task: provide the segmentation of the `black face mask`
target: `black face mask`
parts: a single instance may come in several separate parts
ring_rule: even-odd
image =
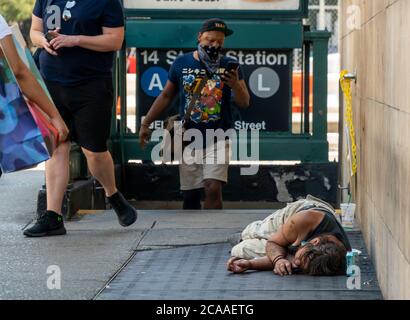
[[[213,60],[217,60],[220,56],[222,52],[222,47],[204,46],[202,46],[202,47],[207,54],[210,59]]]

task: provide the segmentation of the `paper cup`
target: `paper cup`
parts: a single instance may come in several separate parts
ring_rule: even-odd
[[[350,228],[354,226],[355,216],[356,204],[352,203],[343,203],[341,205],[342,223],[343,227],[348,227]]]

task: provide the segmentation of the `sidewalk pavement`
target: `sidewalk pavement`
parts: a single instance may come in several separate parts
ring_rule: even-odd
[[[0,180],[0,299],[198,299],[234,298],[242,299],[330,298],[380,299],[381,296],[370,261],[365,255],[362,291],[350,292],[345,288],[346,278],[315,278],[305,277],[281,278],[273,276],[270,272],[234,276],[225,271],[225,262],[229,255],[229,248],[225,239],[231,234],[239,231],[250,222],[264,217],[269,214],[269,210],[232,210],[199,212],[176,210],[158,211],[139,211],[139,221],[129,228],[120,228],[113,210],[82,216],[77,220],[66,222],[68,234],[62,237],[31,239],[22,236],[22,230],[33,220],[37,194],[44,180],[42,171],[26,171],[2,176]],[[51,275],[46,272],[50,266],[58,266],[61,271],[61,289],[48,290],[47,281]],[[356,234],[357,246],[363,246],[360,234]]]

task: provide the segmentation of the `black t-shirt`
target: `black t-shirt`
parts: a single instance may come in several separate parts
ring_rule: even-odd
[[[52,56],[43,49],[40,56],[40,70],[44,78],[49,81],[55,82],[64,86],[70,86],[77,85],[92,79],[101,78],[108,78],[112,76],[113,56],[114,52],[99,52],[79,47],[74,47],[70,48],[62,48],[58,50],[58,56]],[[70,9],[72,17],[67,21],[61,18],[61,34],[72,35],[97,36],[103,34],[102,27],[115,28],[124,26],[124,19],[122,7],[119,0],[76,0],[75,6]],[[47,0],[36,0],[33,14],[43,20],[43,25],[44,33],[48,32],[47,21],[53,13],[49,14],[46,13]],[[53,0],[50,5],[57,5],[63,13],[67,0]]]
[[[206,129],[229,129],[231,126],[231,117],[230,113],[232,92],[231,88],[222,82],[221,77],[225,71],[228,62],[236,60],[224,56],[221,61],[219,70],[212,76],[203,90],[200,98],[196,103],[191,114],[190,120],[187,124],[186,129],[193,128],[198,129],[202,132],[205,143]],[[193,89],[200,79],[206,75],[206,70],[204,66],[200,61],[195,59],[192,51],[177,58],[172,65],[169,72],[169,80],[176,85],[179,91],[180,99],[179,111],[182,119],[183,118],[193,96]],[[243,74],[241,69],[239,69],[239,79],[243,80]]]
[[[304,241],[308,242],[317,237],[321,235],[328,234],[334,235],[339,241],[341,241],[347,250],[347,251],[351,251],[352,249],[349,239],[343,228],[337,220],[333,213],[329,212],[329,210],[312,205],[308,207],[303,208],[299,211],[302,211],[312,209],[316,211],[320,211],[324,213],[324,217],[320,224],[308,235]]]

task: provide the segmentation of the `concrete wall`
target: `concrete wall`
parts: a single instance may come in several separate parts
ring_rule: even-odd
[[[410,57],[410,0],[341,0],[341,67],[353,72],[357,69],[358,81],[353,87],[353,98],[354,118],[358,149],[358,172],[355,191],[355,200],[358,205],[357,217],[363,231],[366,242],[375,264],[381,288],[386,299],[410,299]],[[348,28],[347,21],[353,19],[348,10],[351,5],[358,5],[361,22],[359,30]],[[343,164],[346,178],[346,163]]]

